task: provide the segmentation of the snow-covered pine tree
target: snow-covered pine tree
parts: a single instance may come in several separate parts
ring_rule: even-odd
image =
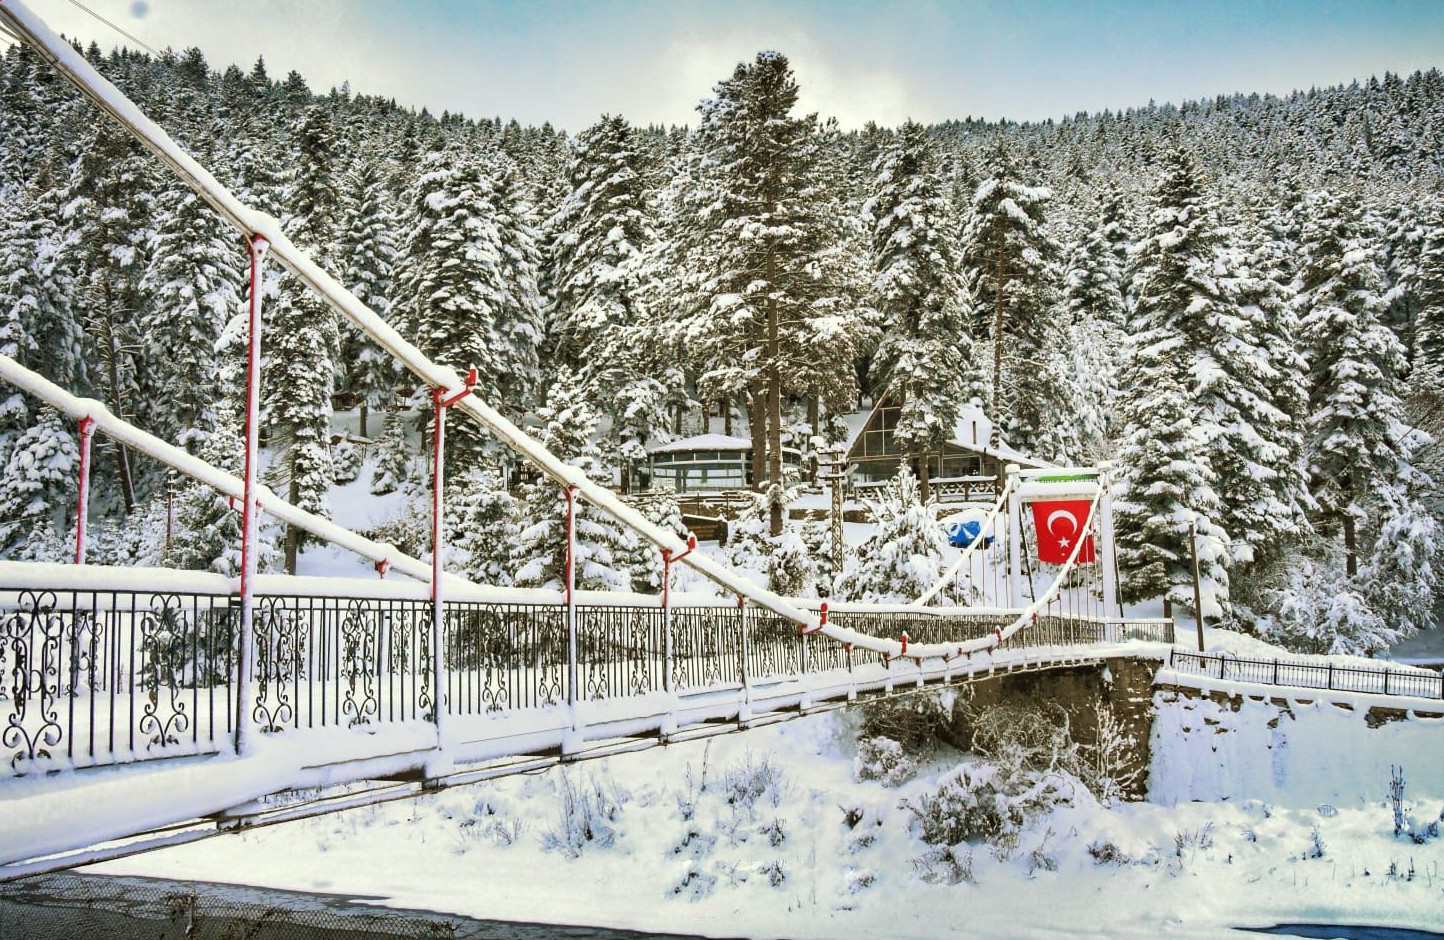
[[[1193,607],[1190,531],[1196,525],[1205,616],[1220,616],[1228,599],[1225,533],[1212,522],[1220,512],[1211,469],[1198,455],[1204,446],[1200,429],[1191,416],[1191,405],[1178,364],[1160,344],[1139,349],[1134,363],[1149,377],[1129,394],[1124,409],[1125,433],[1118,457],[1121,479],[1115,507],[1118,566],[1121,576],[1120,600],[1129,604],[1161,596],[1171,603]]]
[[[863,205],[863,217],[871,225],[874,284],[883,336],[875,357],[888,391],[900,399],[901,408],[894,435],[900,447],[915,460],[920,470],[920,493],[924,502],[931,498],[929,460],[952,434],[964,399],[981,396],[981,384],[967,381],[973,350],[955,246],[957,236],[946,199],[938,186],[937,161],[922,125],[908,120],[876,161],[874,193]]]
[[[1227,609],[1227,542],[1216,558],[1211,538],[1222,532],[1223,504],[1230,490],[1219,475],[1219,465],[1239,469],[1256,449],[1258,437],[1250,422],[1257,388],[1239,382],[1235,372],[1259,361],[1248,326],[1220,286],[1217,265],[1217,213],[1202,193],[1192,159],[1178,146],[1165,155],[1163,174],[1154,195],[1154,210],[1132,257],[1132,379],[1122,396],[1126,439],[1118,462],[1142,461],[1121,467],[1130,508],[1119,511],[1119,567],[1126,571],[1125,559],[1134,559],[1142,570],[1126,578],[1125,600],[1146,598],[1145,590],[1171,587],[1179,596],[1192,596],[1180,586],[1187,585],[1188,523],[1195,517],[1200,535],[1200,557],[1220,569],[1209,573],[1221,609]],[[1169,466],[1170,459],[1189,466]]]
[[[1026,184],[1001,143],[989,154],[984,180],[973,193],[963,233],[961,253],[966,287],[975,309],[976,327],[989,337],[991,352],[989,413],[996,426],[1010,428],[1012,443],[1026,452],[1033,451],[1044,429],[1071,421],[1070,399],[1052,355],[1067,338],[1058,303],[1056,266],[1061,250],[1046,228],[1046,210],[1053,197],[1049,188]]]
[[[665,363],[655,340],[649,314],[642,305],[645,250],[655,237],[645,208],[646,193],[632,127],[621,117],[604,116],[599,122],[581,133],[574,143],[568,173],[570,190],[548,226],[552,233],[550,278],[555,294],[549,310],[550,329],[559,360],[580,372],[586,393],[608,417],[605,452],[620,465],[624,490],[628,489],[632,469],[645,458],[645,444],[666,427],[666,407],[682,376]]]
[[[1444,198],[1435,197],[1422,215],[1424,234],[1420,245],[1411,289],[1417,303],[1414,367],[1416,375],[1428,376],[1437,386],[1444,378]]]
[[[1311,453],[1311,488],[1320,508],[1316,526],[1323,532],[1341,534],[1347,556],[1348,576],[1357,574],[1361,545],[1357,525],[1370,517],[1371,504],[1400,478],[1404,455],[1401,393],[1405,351],[1395,334],[1380,322],[1391,289],[1383,277],[1377,246],[1366,229],[1358,196],[1320,191],[1306,198],[1304,239],[1308,260],[1298,280],[1297,308],[1309,366],[1309,416],[1307,424]]]
[[[229,497],[196,480],[173,481],[172,520],[168,554],[163,543],[128,548],[135,560],[115,563],[143,564],[148,563],[234,575],[240,571],[242,517]],[[211,358],[216,376],[213,388],[214,427],[200,443],[198,456],[209,464],[241,477],[245,469],[244,409],[248,343],[248,318],[244,308],[237,307],[213,346]],[[276,545],[280,527],[268,522],[263,514],[257,533],[259,570],[273,570],[281,556]],[[150,514],[139,521],[138,526],[155,530]],[[125,549],[126,538],[116,536],[117,548]],[[163,492],[152,499],[152,505],[164,500]]]
[[[1127,240],[1122,228],[1122,204],[1116,189],[1105,193],[1097,220],[1071,252],[1064,276],[1063,304],[1070,337],[1063,352],[1070,354],[1077,391],[1075,402],[1077,448],[1069,451],[1075,458],[1096,461],[1109,460],[1111,445],[1123,432],[1117,411],[1119,387],[1127,343],[1123,264],[1119,247]]]
[[[1302,334],[1308,341],[1310,414],[1307,427],[1311,446],[1311,485],[1320,511],[1314,525],[1325,535],[1342,535],[1346,580],[1382,619],[1386,633],[1366,642],[1397,639],[1433,622],[1439,552],[1436,523],[1418,501],[1432,482],[1411,465],[1416,450],[1428,441],[1403,423],[1404,349],[1396,334],[1380,321],[1396,291],[1384,277],[1379,249],[1357,195],[1318,192],[1304,201],[1309,210],[1304,232],[1308,261],[1301,272],[1298,297]]]
[[[517,586],[559,590],[565,587],[567,505],[564,493],[553,480],[543,477],[526,487],[516,533],[511,542],[513,581]],[[576,589],[630,591],[633,573],[627,562],[636,555],[636,535],[596,508],[577,498],[574,509],[576,552],[574,562]],[[558,372],[538,416],[544,423],[540,441],[554,454],[593,477],[600,461],[594,442],[598,419],[596,411],[580,393],[580,382],[576,374],[563,366]]]
[[[447,541],[462,557],[456,562],[460,572],[478,583],[504,586],[511,583],[508,549],[516,534],[517,500],[508,493],[499,471],[494,467],[470,469],[456,482],[448,481],[448,489],[453,491],[446,501],[451,530]]]
[[[1220,523],[1231,536],[1230,560],[1236,571],[1267,565],[1276,557],[1291,550],[1308,533],[1308,495],[1303,423],[1307,408],[1306,364],[1299,350],[1299,326],[1291,301],[1293,296],[1282,267],[1284,249],[1269,219],[1246,218],[1233,230],[1233,244],[1215,249],[1215,265],[1220,285],[1237,317],[1215,326],[1232,326],[1233,332],[1205,331],[1205,341],[1213,347],[1232,383],[1221,401],[1209,408],[1216,421],[1229,416],[1232,424],[1219,434],[1211,455],[1222,501]]]
[[[539,285],[542,265],[539,230],[535,210],[529,200],[528,186],[513,161],[496,161],[492,168],[494,180],[490,210],[500,237],[501,277],[500,307],[493,311],[492,328],[497,332],[497,339],[508,352],[504,372],[494,378],[500,384],[500,402],[516,402],[515,407],[525,409],[537,405],[543,384],[540,368],[540,353],[543,336],[543,310]]]
[[[602,365],[590,353],[612,329],[638,321],[637,299],[639,270],[642,254],[653,237],[645,208],[646,193],[636,165],[638,161],[631,125],[621,116],[605,116],[577,136],[572,145],[568,174],[571,189],[554,218],[549,221],[551,276],[554,295],[549,312],[549,324],[559,360],[585,376]]]
[[[878,498],[866,501],[874,520],[874,532],[857,551],[858,564],[836,580],[835,594],[842,599],[873,603],[911,602],[935,585],[944,570],[945,537],[937,516],[937,505],[934,501],[922,502],[916,478],[904,463],[897,475],[884,486]]]
[[[140,284],[149,299],[149,310],[143,324],[149,373],[146,384],[166,397],[165,423],[154,426],[156,432],[195,453],[215,427],[218,366],[214,355],[222,330],[240,308],[240,277],[247,258],[240,244],[208,205],[185,185],[175,181],[156,199],[157,232],[149,265]]]
[[[79,454],[74,428],[66,425],[54,410],[46,407],[39,410],[32,425],[17,437],[0,474],[0,553],[11,553],[37,524],[61,533],[68,531],[72,520],[78,474]]]
[[[396,265],[399,218],[390,198],[388,174],[383,173],[377,160],[368,154],[362,157],[345,178],[342,192],[345,209],[335,253],[342,280],[358,298],[385,319],[390,317]],[[368,413],[377,408],[385,409],[396,396],[402,379],[397,361],[348,324],[345,328],[344,386],[359,398],[360,435],[369,437]]]
[[[715,85],[715,97],[704,101],[695,142],[701,158],[694,164],[697,191],[691,202],[697,224],[682,234],[691,244],[682,249],[704,274],[684,301],[681,330],[691,357],[700,370],[699,384],[713,400],[736,394],[746,394],[755,459],[766,458],[756,481],[771,493],[770,532],[782,533],[783,396],[809,393],[816,385],[815,371],[821,363],[831,368],[839,388],[850,389],[854,376],[837,364],[852,362],[860,334],[858,319],[839,298],[834,265],[819,263],[832,247],[829,200],[816,178],[819,132],[815,115],[793,117],[799,89],[786,56],[764,51],[751,63],[739,63],[731,77]]]
[[[139,287],[152,237],[153,165],[130,136],[107,121],[96,125],[92,142],[72,171],[64,213],[70,233],[66,239],[70,268],[77,273],[77,295],[82,301],[90,383],[114,414],[155,426],[163,424],[169,397],[141,387],[141,323],[147,311],[147,300]],[[109,476],[103,463],[96,461],[96,503],[104,505],[108,486],[117,481],[126,512],[134,506],[142,487],[125,446],[117,443],[111,448],[116,457],[115,476]]]
[[[270,421],[284,450],[278,462],[286,482],[289,502],[324,516],[328,511],[325,498],[332,479],[329,450],[331,403],[335,380],[334,355],[338,348],[337,317],[328,304],[293,277],[283,278],[280,298],[267,310],[268,328],[262,343],[267,366],[265,382]],[[295,165],[286,200],[293,213],[286,221],[289,233],[324,268],[335,271],[330,252],[340,201],[335,180],[334,130],[329,113],[320,105],[306,110],[297,121],[295,133]],[[295,573],[298,551],[304,539],[302,531],[288,525],[285,540],[286,572]]]
[[[407,482],[410,464],[410,454],[405,436],[405,430],[400,411],[393,407],[386,411],[382,433],[374,448],[375,464],[370,484],[370,492],[374,495],[384,495],[394,492]]]
[[[64,388],[76,389],[83,372],[81,364],[81,328],[74,318],[74,307],[66,300],[71,281],[59,252],[60,241],[54,221],[22,187],[0,189],[0,355],[8,356],[50,378]],[[0,386],[0,454],[13,454],[19,437],[29,429],[36,411],[35,402],[8,385]],[[0,488],[9,485],[0,478]],[[0,537],[0,549],[6,541]]]
[[[480,380],[473,392],[492,406],[515,413],[524,406],[535,379],[540,333],[534,265],[528,285],[525,269],[535,260],[532,251],[520,252],[527,235],[506,233],[508,218],[498,211],[498,181],[484,171],[478,155],[455,144],[451,149],[428,154],[409,198],[407,260],[395,309],[403,329],[427,355],[463,374],[476,366]],[[482,429],[462,413],[453,413],[447,421],[447,466],[461,472],[481,458],[487,443]],[[521,253],[517,258],[508,257],[509,245]]]

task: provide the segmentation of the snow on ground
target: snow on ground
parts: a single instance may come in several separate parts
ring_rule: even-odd
[[[984,844],[972,848],[975,884],[929,884],[913,862],[928,848],[915,837],[906,803],[935,785],[955,753],[899,789],[853,780],[854,716],[838,711],[735,735],[447,791],[421,798],[232,836],[98,866],[98,870],[381,897],[386,904],[508,920],[601,925],[725,936],[856,937],[1216,937],[1227,927],[1319,922],[1438,928],[1444,921],[1444,839],[1420,846],[1395,836],[1379,760],[1403,762],[1413,813],[1427,821],[1444,806],[1439,727],[1412,720],[1369,732],[1361,717],[1325,707],[1287,720],[1283,745],[1256,702],[1236,712],[1207,702],[1161,703],[1152,802],[1102,809],[1085,791],[1027,829],[1016,852],[1002,860]],[[566,800],[603,806],[591,842],[555,846]],[[1235,739],[1216,756],[1209,748],[1217,726]],[[1327,774],[1314,780],[1316,761],[1328,754]],[[846,809],[861,810],[862,819],[849,827]],[[1350,760],[1367,740],[1367,760]]]

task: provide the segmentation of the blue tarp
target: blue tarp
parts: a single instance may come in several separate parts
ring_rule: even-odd
[[[983,520],[970,519],[948,525],[946,531],[949,544],[960,549],[965,549],[971,546],[978,538],[982,530]],[[984,547],[990,547],[995,539],[990,535],[984,540]]]

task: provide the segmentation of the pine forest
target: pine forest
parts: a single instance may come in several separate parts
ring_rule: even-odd
[[[890,485],[872,546],[836,571],[822,532],[783,513],[796,481],[785,454],[812,457],[847,433],[842,419],[889,391],[901,401],[896,438],[912,454],[939,447],[965,406],[980,405],[1009,447],[1064,466],[1113,461],[1123,600],[1193,604],[1190,540],[1197,535],[1209,617],[1302,652],[1374,652],[1436,622],[1444,493],[1444,75],[1434,70],[1276,96],[1239,95],[1028,123],[956,121],[851,130],[797,107],[801,75],[783,54],[765,51],[703,89],[691,127],[636,126],[617,114],[573,130],[416,110],[340,88],[318,92],[300,74],[209,63],[197,49],[156,57],[89,46],[86,57],[247,203],[279,218],[294,241],[434,360],[480,377],[475,393],[589,475],[624,487],[653,445],[707,429],[710,415],[751,440],[756,496],[727,551],[786,594],[878,599],[928,583],[895,557],[936,557],[942,551],[925,477]],[[204,203],[22,45],[0,59],[0,352],[219,467],[240,470],[245,372],[246,250]],[[406,510],[375,534],[421,555],[430,548],[424,457],[431,394],[277,266],[265,284],[264,430],[267,486],[301,507],[327,514],[329,490],[358,476],[357,445],[332,435],[332,411],[356,410],[374,464],[371,491],[407,493]],[[560,580],[562,493],[527,476],[481,428],[458,415],[447,425],[448,540],[460,571],[489,583],[555,588]],[[238,571],[240,519],[225,499],[107,441],[95,453],[92,562]],[[63,560],[74,543],[75,427],[8,386],[0,391],[0,558]],[[578,586],[656,591],[656,553],[598,511],[580,509]],[[267,568],[294,570],[307,536],[277,525],[264,530]],[[647,506],[662,525],[681,526],[676,506],[663,499]]]

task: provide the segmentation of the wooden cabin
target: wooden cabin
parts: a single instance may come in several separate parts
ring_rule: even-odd
[[[940,451],[929,455],[929,481],[940,501],[982,502],[994,499],[1006,466],[1015,463],[1024,468],[1046,468],[1047,463],[1028,456],[999,441],[993,441],[995,427],[978,406],[967,406],[961,411],[953,432]],[[853,489],[865,494],[895,476],[905,456],[893,437],[902,404],[897,396],[889,394],[881,397],[848,442],[848,461]],[[921,469],[913,458],[912,472],[918,476]]]
[[[717,493],[722,491],[748,489],[752,484],[752,443],[750,439],[710,433],[648,447],[647,476],[644,485],[651,488],[669,488],[679,495],[690,493]],[[784,448],[783,456],[786,466],[801,467],[801,452],[791,448]]]

